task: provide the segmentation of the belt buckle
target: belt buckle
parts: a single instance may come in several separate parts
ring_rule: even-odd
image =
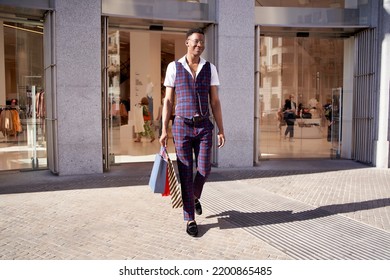
[[[193,123],[196,124],[200,123],[203,119],[201,116],[193,116],[192,119]]]

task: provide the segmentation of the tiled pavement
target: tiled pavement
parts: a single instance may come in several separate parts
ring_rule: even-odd
[[[196,239],[186,235],[181,209],[171,209],[169,198],[151,193],[147,184],[152,163],[143,163],[114,166],[110,172],[102,174],[54,177],[49,171],[21,172],[0,172],[0,260],[15,259],[136,259],[140,260],[163,259],[257,259],[385,259],[390,260],[390,170],[372,168],[352,161],[336,160],[308,160],[303,161],[267,161],[254,168],[230,169],[214,168],[202,196],[203,214],[197,218],[200,234]]]

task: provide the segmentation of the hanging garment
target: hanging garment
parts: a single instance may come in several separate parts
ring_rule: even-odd
[[[21,122],[21,116],[24,116],[24,111],[19,109],[18,107],[8,107],[8,106],[5,108],[0,108],[0,132],[2,132],[3,136],[17,136],[19,132],[20,134],[23,130]]]
[[[11,110],[12,117],[13,129],[14,135],[16,131],[17,133],[22,132],[22,128],[20,119],[19,114],[17,110]]]

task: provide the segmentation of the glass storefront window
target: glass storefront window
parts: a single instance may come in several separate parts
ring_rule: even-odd
[[[1,22],[2,26],[2,40],[4,44],[4,55],[0,62],[4,67],[4,76],[5,86],[0,95],[0,170],[27,169],[47,168],[46,153],[45,120],[46,113],[43,68],[43,27],[31,24],[8,22]]]
[[[343,84],[343,68],[344,44],[342,39],[328,38],[272,37],[268,36],[260,38],[260,63],[261,75],[259,105],[261,112],[259,128],[260,136],[260,155],[261,159],[270,158],[329,158],[333,149],[337,144],[338,138],[332,136],[337,129],[332,121],[330,113],[334,99],[334,92],[339,91]],[[283,108],[287,102],[294,103],[295,117],[290,123],[286,118],[286,114],[283,113]],[[289,129],[293,130],[293,136],[290,140],[291,133]]]

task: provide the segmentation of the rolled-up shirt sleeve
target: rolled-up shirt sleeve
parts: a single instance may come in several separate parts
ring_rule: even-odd
[[[173,87],[175,86],[176,70],[176,66],[174,60],[172,63],[171,61],[168,65],[164,82],[164,86],[169,87]]]
[[[215,65],[214,65],[210,63],[211,69],[211,80],[210,85],[213,86],[219,86],[220,84],[218,73]]]

